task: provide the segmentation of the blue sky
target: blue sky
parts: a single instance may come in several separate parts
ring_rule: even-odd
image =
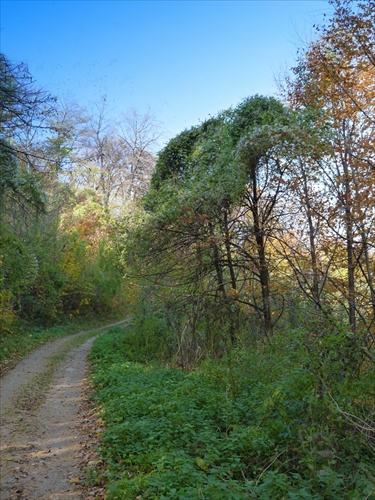
[[[13,62],[26,62],[38,85],[61,97],[74,99],[85,108],[106,95],[111,112],[116,116],[132,107],[143,113],[150,109],[161,124],[164,135],[164,142],[183,130],[253,94],[273,95],[277,92],[275,78],[293,64],[298,46],[313,37],[313,24],[322,22],[323,14],[332,10],[325,0],[224,1],[204,0],[134,1],[73,1],[34,1],[2,0],[0,5],[1,51]]]

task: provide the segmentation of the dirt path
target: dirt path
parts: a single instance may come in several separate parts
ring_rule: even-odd
[[[108,325],[98,330],[92,330],[61,339],[41,347],[27,357],[1,380],[0,433],[0,451],[1,455],[0,472],[1,484],[0,495],[1,500],[16,499],[30,500],[37,499],[53,500],[58,499],[83,498],[76,480],[81,474],[80,465],[80,430],[78,414],[82,398],[82,392],[86,369],[86,360],[95,336],[102,330],[115,325]]]

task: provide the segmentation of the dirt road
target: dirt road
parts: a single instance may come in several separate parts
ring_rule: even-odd
[[[1,455],[0,472],[0,500],[17,499],[29,500],[33,499],[58,500],[83,497],[78,484],[78,479],[81,475],[80,464],[80,455],[81,431],[79,421],[79,411],[83,394],[82,390],[86,372],[86,360],[95,336],[101,331],[115,325],[111,324],[98,330],[84,332],[55,341],[40,348],[27,357],[1,380],[0,433],[0,451]]]

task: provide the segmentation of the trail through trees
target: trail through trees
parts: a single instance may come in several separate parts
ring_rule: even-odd
[[[47,344],[31,354],[1,380],[1,500],[16,499],[55,499],[82,498],[77,479],[81,476],[80,464],[81,460],[81,442],[79,412],[83,394],[83,386],[86,369],[86,359],[95,336],[101,329],[81,333]]]

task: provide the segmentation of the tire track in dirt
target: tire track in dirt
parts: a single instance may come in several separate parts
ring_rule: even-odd
[[[82,399],[87,357],[95,337],[100,331],[125,322],[121,322],[67,337],[43,346],[26,358],[1,380],[0,435],[0,444],[1,460],[0,466],[1,488],[1,500],[20,499],[26,500],[39,499],[58,500],[83,498],[76,480],[81,476],[80,463],[80,431],[79,410]]]

